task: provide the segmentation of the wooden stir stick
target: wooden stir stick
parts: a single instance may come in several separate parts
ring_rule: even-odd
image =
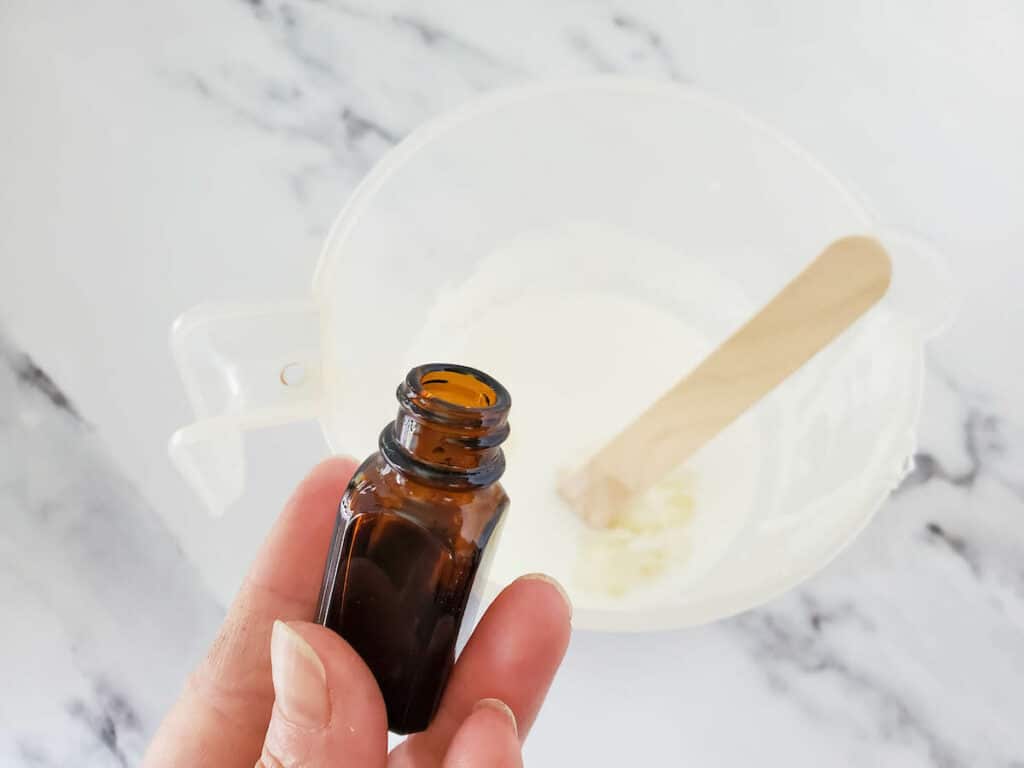
[[[588,523],[602,528],[610,525],[632,496],[642,493],[682,463],[856,321],[886,293],[891,279],[891,264],[888,255],[877,239],[850,235],[831,244],[760,311],[577,471],[564,479],[559,492]]]

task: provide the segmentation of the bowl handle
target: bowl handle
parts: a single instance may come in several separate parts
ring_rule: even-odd
[[[924,239],[903,231],[887,230],[879,233],[879,238],[892,255],[893,267],[892,283],[885,301],[912,323],[923,339],[932,338],[947,328],[954,320],[959,311],[962,300],[962,293],[947,262],[937,250]]]
[[[261,305],[202,305],[186,311],[173,324],[170,335],[171,350],[197,421],[174,432],[169,443],[169,454],[177,470],[200,497],[212,515],[218,516],[241,495],[245,481],[245,457],[242,438],[243,431],[316,418],[323,403],[319,311],[312,303],[298,302]]]

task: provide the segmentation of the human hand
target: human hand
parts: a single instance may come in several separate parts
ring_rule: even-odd
[[[143,767],[186,766],[281,768],[332,766],[411,768],[499,768],[522,765],[520,746],[535,718],[566,649],[570,632],[571,609],[560,587],[545,577],[527,576],[512,583],[492,602],[456,664],[435,719],[426,731],[411,736],[389,756],[384,702],[372,673],[341,636],[312,623],[322,572],[340,498],[356,465],[349,459],[330,459],[316,467],[297,489],[263,545],[207,656],[191,676],[147,751]]]

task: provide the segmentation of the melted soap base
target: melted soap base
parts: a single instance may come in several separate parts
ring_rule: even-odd
[[[455,360],[488,370],[512,392],[511,435],[504,447],[508,467],[502,482],[512,501],[491,573],[498,584],[534,570],[551,574],[569,587],[575,604],[592,608],[615,608],[625,601],[655,602],[680,593],[714,566],[742,529],[752,507],[760,441],[751,420],[741,420],[638,501],[614,530],[596,531],[584,524],[556,493],[559,476],[587,459],[702,359],[715,345],[685,314],[647,296],[667,284],[695,292],[710,309],[726,306],[736,298],[703,269],[654,243],[602,227],[569,226],[525,234],[491,253],[472,276],[452,287],[435,304],[407,353],[410,364],[430,360]],[[635,268],[651,259],[672,266],[671,280]]]

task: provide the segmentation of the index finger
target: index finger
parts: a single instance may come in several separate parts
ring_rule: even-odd
[[[410,736],[393,754],[392,765],[397,766],[439,765],[458,729],[480,699],[495,698],[507,704],[515,715],[520,741],[524,740],[539,711],[556,671],[567,649],[571,631],[571,605],[562,587],[549,577],[536,574],[520,578],[505,588],[488,608],[457,662],[435,718],[426,731]]]

